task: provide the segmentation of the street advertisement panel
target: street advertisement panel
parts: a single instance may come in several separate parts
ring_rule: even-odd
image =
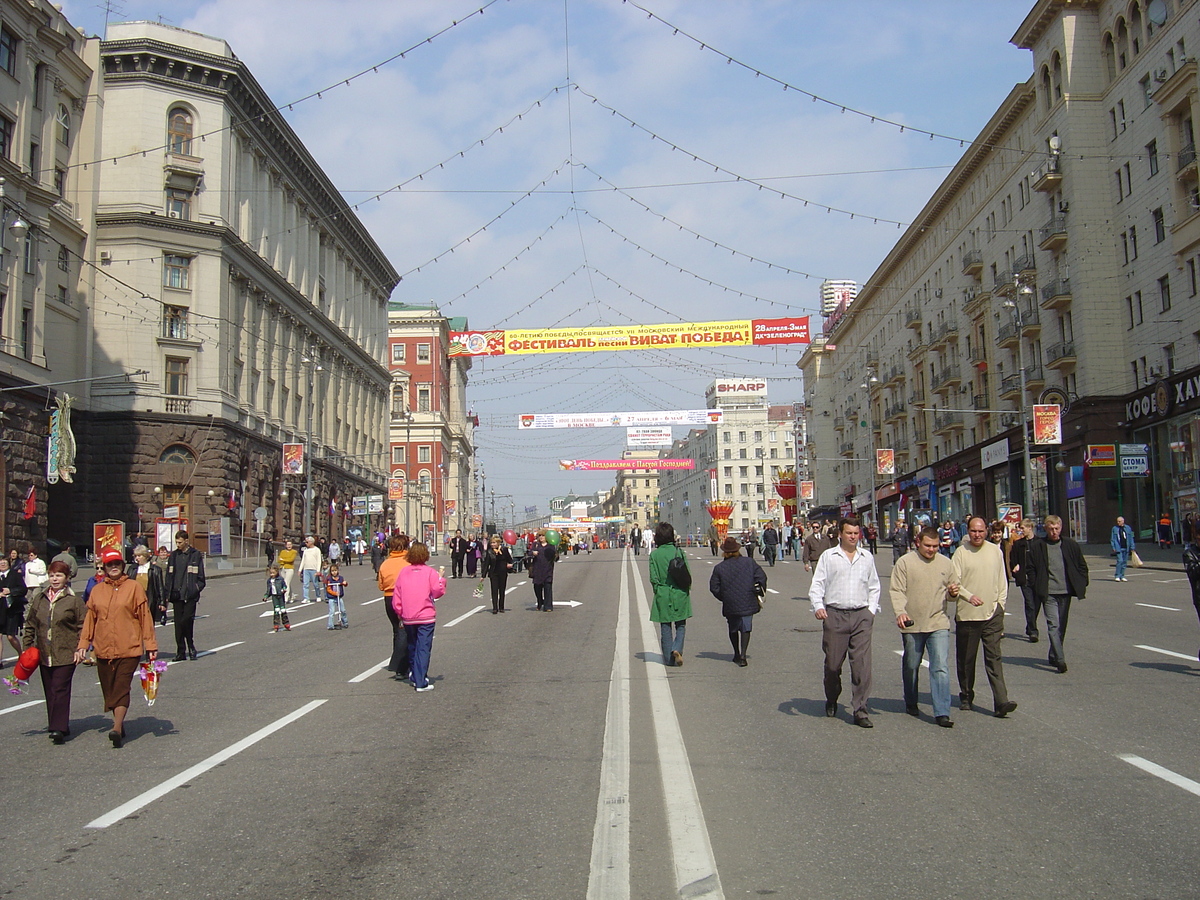
[[[457,500],[446,500],[444,504],[444,518],[447,523],[457,514]]]
[[[298,443],[284,443],[282,451],[282,471],[284,475],[304,475],[304,444]]]
[[[998,504],[998,519],[1006,525],[1011,527],[1015,527],[1019,525],[1022,518],[1022,507],[1018,504],[1006,503]]]
[[[389,478],[388,487],[388,500],[401,500],[404,496],[404,477],[403,473],[393,475]]]
[[[521,414],[518,418],[518,428],[523,429],[622,427],[639,426],[668,426],[672,425],[701,426],[723,422],[723,411],[714,409],[657,412],[653,411],[561,414]]]
[[[174,535],[181,530],[188,530],[188,520],[177,518],[157,518],[154,523],[155,545],[155,550],[161,547],[165,547],[174,551]]]
[[[568,471],[629,470],[688,470],[695,469],[695,459],[636,459],[614,460],[564,460],[559,461],[560,469]]]
[[[799,492],[801,500],[810,501],[814,499],[814,481],[801,481],[799,484]]]
[[[895,452],[893,448],[876,449],[876,475],[891,475],[895,474]]]
[[[230,543],[229,538],[229,519],[225,517],[211,518],[208,522],[208,556],[224,556],[228,555]]]
[[[633,449],[656,448],[670,447],[673,439],[671,427],[631,427],[626,429],[626,446]]]
[[[93,524],[93,555],[98,558],[102,552],[108,549],[115,549],[122,552],[125,534],[125,526],[122,521],[114,520],[103,520]]]
[[[474,528],[479,528],[483,525],[483,520],[482,515],[478,514],[473,514],[471,518],[471,523]]]
[[[367,510],[371,515],[382,513],[384,508],[384,498],[382,494],[372,494],[367,497],[368,503]]]
[[[1117,447],[1113,444],[1102,444],[1098,445],[1088,445],[1085,457],[1085,465],[1091,468],[1109,467],[1114,469],[1117,464]]]
[[[1061,415],[1061,407],[1056,404],[1034,404],[1032,408],[1033,414],[1033,444],[1062,444]]]
[[[364,495],[352,497],[352,516],[361,517],[366,515],[368,510],[368,497]]]
[[[490,356],[495,355],[628,350],[635,349],[708,347],[809,343],[809,318],[801,317],[692,323],[638,324],[550,329],[452,332],[448,356]]]

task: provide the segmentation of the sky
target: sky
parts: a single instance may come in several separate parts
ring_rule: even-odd
[[[1034,0],[456,0],[124,0],[108,4],[67,0],[63,12],[89,35],[102,33],[106,21],[147,19],[224,38],[278,105],[323,91],[286,111],[285,117],[364,222],[402,277],[391,298],[466,317],[473,330],[713,321],[810,315],[817,331],[820,279],[867,280],[964,150],[956,139],[973,139],[1009,91],[1030,76],[1031,56],[1008,43]],[[551,496],[607,489],[614,475],[560,471],[558,459],[619,458],[625,446],[623,428],[517,432],[518,414],[699,409],[714,378],[766,379],[772,404],[803,400],[799,345],[778,347],[602,352],[475,359],[469,373],[468,404],[480,418],[475,447],[498,512],[535,506],[544,514]]]

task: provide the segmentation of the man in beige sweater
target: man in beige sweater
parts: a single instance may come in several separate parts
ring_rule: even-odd
[[[993,695],[995,717],[1003,718],[1016,709],[1018,704],[1009,700],[1003,672],[1001,641],[1004,635],[1004,605],[1007,598],[1008,584],[1001,547],[986,541],[988,526],[982,516],[969,519],[967,539],[953,554],[954,581],[949,588],[949,594],[957,599],[956,614],[956,651],[961,710],[973,709],[975,676],[979,645],[983,644],[985,669]]]
[[[940,536],[936,528],[926,527],[918,534],[916,549],[908,552],[897,561],[890,576],[890,598],[903,641],[902,676],[906,713],[918,717],[918,681],[922,660],[928,650],[931,698],[936,724],[946,728],[954,727],[950,717],[950,684],[948,668],[949,638],[949,620],[945,612],[946,593],[953,579],[953,566],[950,560],[939,553]]]

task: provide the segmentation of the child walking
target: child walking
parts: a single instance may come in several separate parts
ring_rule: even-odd
[[[339,564],[331,563],[326,574],[322,578],[329,607],[327,626],[328,630],[349,628],[344,603],[344,594],[347,581],[340,574]]]
[[[267,570],[268,575],[266,592],[263,598],[264,602],[271,601],[273,605],[273,631],[278,632],[282,623],[285,630],[290,631],[290,622],[286,608],[287,596],[287,586],[278,566],[272,565]]]

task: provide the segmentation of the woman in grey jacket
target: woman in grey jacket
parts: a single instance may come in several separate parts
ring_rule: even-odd
[[[729,636],[733,649],[733,662],[742,667],[748,665],[747,651],[749,643],[753,617],[760,609],[758,597],[766,592],[767,576],[759,564],[752,559],[741,555],[739,542],[733,538],[726,538],[722,545],[723,560],[714,567],[710,580],[710,592],[722,602],[722,614],[726,617],[729,627]]]

